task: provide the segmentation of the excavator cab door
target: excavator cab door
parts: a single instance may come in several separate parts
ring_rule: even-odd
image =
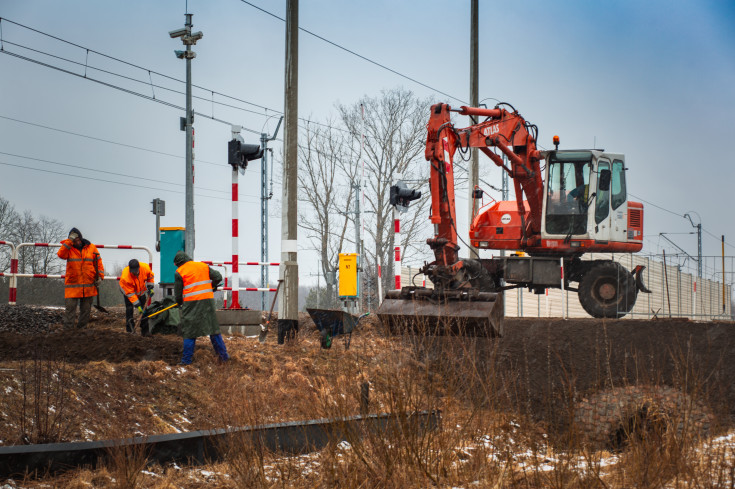
[[[595,175],[596,185],[594,201],[589,206],[594,209],[593,216],[591,237],[598,243],[615,242],[626,242],[627,220],[627,192],[625,178],[624,155],[600,154],[596,160],[596,168]]]
[[[542,229],[542,238],[549,239],[581,238],[587,236],[589,232],[589,209],[591,197],[591,178],[593,163],[593,156],[591,151],[559,151],[551,153],[548,159]]]

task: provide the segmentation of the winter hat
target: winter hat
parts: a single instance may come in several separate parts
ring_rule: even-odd
[[[130,272],[137,275],[139,272],[140,268],[140,264],[138,260],[136,259],[131,259],[129,262],[129,268]]]
[[[174,259],[174,264],[178,267],[189,261],[191,261],[191,258],[183,251],[178,251],[175,256]]]
[[[72,240],[72,241],[76,239],[77,237],[81,239],[82,239],[82,235],[80,231],[75,227],[73,227],[70,231],[68,237],[68,239]]]

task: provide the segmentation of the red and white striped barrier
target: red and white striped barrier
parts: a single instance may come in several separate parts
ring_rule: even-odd
[[[239,262],[238,265],[261,266],[280,266],[280,263],[274,262]],[[202,260],[203,263],[213,266],[218,266],[231,265],[234,263],[231,261],[226,261],[216,262],[212,261]]]
[[[11,248],[11,252],[10,273],[8,274],[0,273],[0,276],[10,276],[9,291],[9,304],[15,305],[16,301],[17,291],[17,279],[15,276],[18,270],[18,263],[16,253],[16,248],[14,244],[10,242],[4,241],[0,241],[0,244],[10,246]]]
[[[238,291],[265,292],[274,292],[278,289],[274,288],[260,288],[247,287],[243,288],[239,288]],[[220,290],[233,290],[233,287],[224,287]],[[233,298],[234,296],[234,290],[233,292]]]
[[[2,275],[11,277],[9,296],[9,305],[16,305],[17,295],[17,278],[64,278],[66,275],[48,274],[22,274],[18,273],[18,258],[21,248],[28,247],[62,247],[61,243],[22,243],[14,247],[11,262],[11,273]],[[119,249],[128,250],[137,249],[147,251],[149,258],[148,264],[152,267],[152,252],[148,247],[135,245],[107,245],[101,244],[95,246],[99,249]],[[102,280],[119,280],[121,277],[109,276],[104,276]],[[10,245],[12,243],[0,242],[0,244],[6,244]]]
[[[212,266],[221,267],[225,268],[224,287],[219,288],[225,292],[223,308],[227,310],[227,291],[232,292],[232,303],[230,307],[232,309],[239,309],[239,292],[245,291],[248,292],[256,291],[265,292],[273,292],[277,289],[271,288],[254,288],[250,287],[244,288],[239,287],[239,277],[236,287],[235,282],[235,268],[233,265],[233,278],[231,286],[228,286],[227,271],[227,266],[232,266],[234,261],[218,261],[202,260],[203,263]],[[253,266],[280,266],[280,263],[276,262],[239,262],[238,265]]]

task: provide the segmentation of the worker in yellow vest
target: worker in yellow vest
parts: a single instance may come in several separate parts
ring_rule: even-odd
[[[149,298],[153,295],[154,285],[154,274],[147,263],[141,263],[136,259],[131,259],[128,265],[122,272],[119,283],[122,292],[125,297],[126,319],[126,331],[130,333],[134,333],[135,324],[134,315],[134,310],[137,309],[140,314],[143,314],[145,306]],[[146,336],[149,334],[148,323],[148,319],[143,319],[140,324],[141,330],[141,335]]]
[[[223,280],[221,274],[204,263],[193,261],[184,251],[178,251],[174,258],[174,264],[178,267],[175,273],[174,292],[175,299],[181,307],[181,321],[183,341],[183,352],[180,365],[189,365],[192,361],[197,337],[209,335],[213,347],[218,356],[218,363],[228,362],[229,358],[216,316],[216,309],[214,299],[214,292]]]

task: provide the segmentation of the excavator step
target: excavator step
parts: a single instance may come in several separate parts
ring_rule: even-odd
[[[378,317],[390,332],[398,334],[411,333],[434,335],[449,335],[491,337],[502,337],[504,312],[502,293],[456,290],[440,292],[422,287],[405,287],[401,290],[388,292],[377,313]]]

